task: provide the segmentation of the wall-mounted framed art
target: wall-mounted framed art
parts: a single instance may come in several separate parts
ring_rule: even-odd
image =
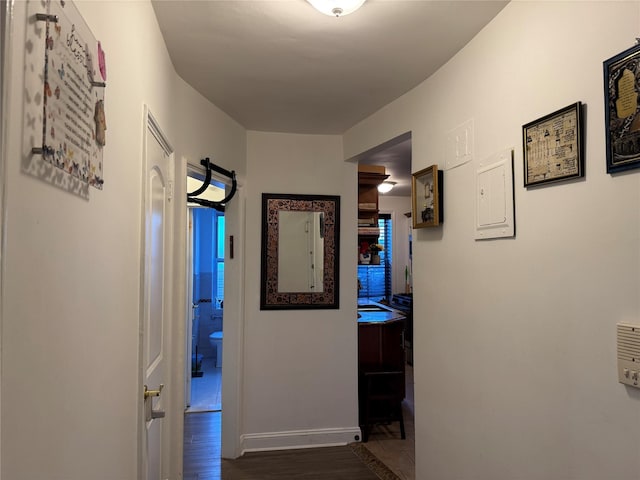
[[[606,147],[606,165],[607,173],[614,173],[640,167],[640,136],[639,93],[638,82],[640,82],[640,43],[603,62],[604,76]]]
[[[584,163],[582,123],[582,102],[577,102],[529,123],[523,126],[524,187],[528,187],[548,183],[567,180],[584,176]]]
[[[424,169],[412,174],[412,221],[414,229],[428,227],[432,227],[440,225],[443,220],[443,171],[438,169],[437,165],[433,165]]]

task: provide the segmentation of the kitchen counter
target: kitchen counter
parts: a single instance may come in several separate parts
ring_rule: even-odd
[[[386,323],[401,320],[405,318],[405,315],[401,312],[390,307],[379,303],[378,302],[366,301],[366,303],[358,303],[358,324],[375,324]]]
[[[367,441],[368,433],[373,425],[381,422],[386,424],[402,418],[398,415],[390,415],[390,413],[399,413],[401,400],[405,397],[405,366],[406,362],[404,344],[405,317],[403,313],[383,304],[364,300],[358,304],[358,361],[359,421],[363,434],[363,441]]]

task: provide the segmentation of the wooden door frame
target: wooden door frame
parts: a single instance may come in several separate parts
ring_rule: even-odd
[[[185,409],[190,402],[191,392],[192,351],[192,338],[193,334],[192,327],[195,313],[193,305],[193,238],[194,234],[193,227],[193,208],[187,207],[187,222],[185,252],[186,252],[185,268],[187,274],[185,279],[186,283],[186,293],[187,301],[185,307],[185,336],[184,340],[185,350],[184,381],[182,382],[184,386],[184,402]]]
[[[9,67],[9,58],[11,50],[11,24],[13,1],[0,0],[0,344],[2,340],[1,336],[3,319],[2,304],[4,285],[3,281],[4,273],[6,214],[5,210],[6,174],[7,131],[8,91],[9,76],[7,72]],[[2,476],[2,457],[0,452],[0,479]],[[0,386],[0,403],[1,405],[2,392]],[[2,371],[0,358],[0,381]]]
[[[236,196],[225,206],[225,272],[224,285],[225,293],[223,365],[222,378],[222,413],[221,454],[223,458],[238,458],[241,454],[243,379],[244,363],[244,243],[246,200],[244,185],[242,179],[238,179]],[[180,242],[186,242],[187,217],[186,182],[176,183],[176,230]],[[183,316],[181,324],[181,335],[185,335],[186,318],[185,313],[192,302],[186,291],[186,281],[182,285],[175,285],[177,310]],[[186,244],[176,244],[177,260],[183,264],[178,266],[177,278],[186,278]],[[182,158],[176,172],[176,178],[186,179],[188,168],[198,171],[200,167],[195,162]],[[182,376],[186,370],[182,364],[176,369]],[[230,238],[233,237],[233,257],[231,257]],[[177,339],[183,346],[186,340],[183,336]],[[183,351],[179,358],[185,361],[187,354]],[[183,424],[180,433],[180,442],[183,437]],[[180,377],[181,385],[185,384],[186,380]],[[228,179],[220,178],[221,183],[225,183]],[[182,466],[182,455],[179,464]]]

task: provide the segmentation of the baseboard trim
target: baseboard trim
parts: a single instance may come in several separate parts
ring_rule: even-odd
[[[257,433],[247,434],[241,435],[241,454],[249,452],[292,449],[337,446],[346,445],[358,441],[361,437],[361,432],[359,427],[349,427],[347,428],[334,428],[290,431]]]

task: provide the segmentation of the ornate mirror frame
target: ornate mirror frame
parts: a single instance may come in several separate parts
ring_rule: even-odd
[[[339,238],[340,216],[340,197],[325,195],[280,194],[262,193],[262,246],[260,310],[313,309],[339,309]],[[323,213],[324,259],[323,292],[278,292],[278,263],[279,211],[319,212]]]

